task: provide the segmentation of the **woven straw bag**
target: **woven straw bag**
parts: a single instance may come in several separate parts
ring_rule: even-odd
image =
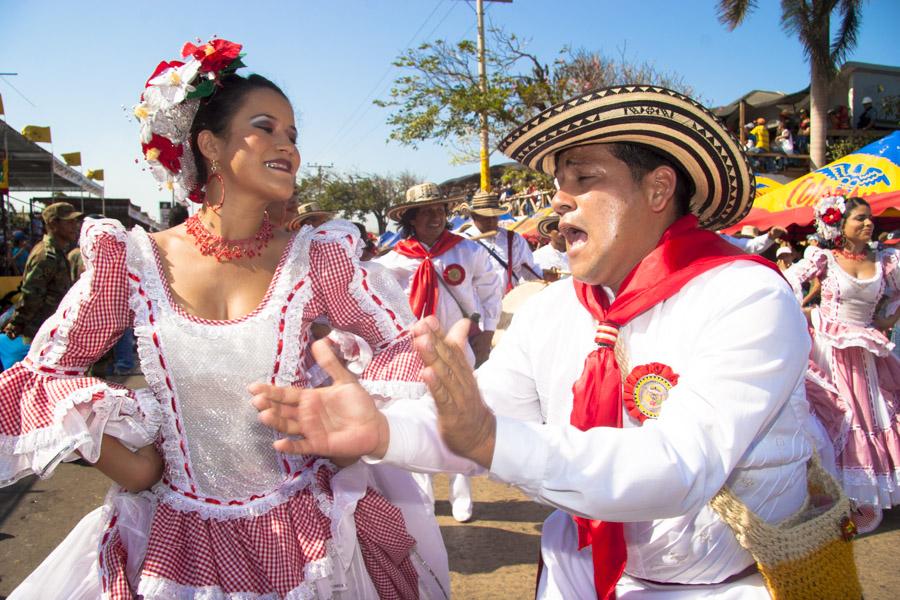
[[[738,541],[755,559],[772,598],[779,600],[851,600],[863,598],[854,560],[852,538],[856,531],[850,519],[850,504],[838,482],[822,467],[815,453],[806,466],[809,494],[806,503],[795,515],[775,525],[768,524],[741,502],[728,487],[723,487],[711,501],[710,505],[733,531]],[[823,507],[821,500],[828,500]]]
[[[794,515],[775,525],[768,524],[746,506],[727,486],[723,486],[710,502],[710,506],[733,531],[738,541],[753,557],[773,599],[778,600],[858,600],[863,597],[854,559],[852,539],[857,531],[850,517],[850,503],[836,479],[821,466],[815,449],[807,464],[807,501]],[[614,351],[623,381],[629,371],[629,359],[623,336],[619,335]]]

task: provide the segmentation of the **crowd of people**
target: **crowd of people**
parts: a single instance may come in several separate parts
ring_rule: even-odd
[[[506,136],[499,148],[510,158],[555,178],[554,213],[538,225],[549,244],[536,251],[497,220],[508,211],[496,193],[476,192],[467,205],[472,224],[454,233],[447,225],[451,207],[435,183],[415,184],[389,211],[403,238],[385,254],[375,248],[364,229],[312,204],[297,205],[295,177],[300,164],[293,107],[281,88],[260,75],[240,76],[241,46],[218,38],[200,46],[187,43],[178,62],[162,62],[148,80],[135,109],[149,171],[179,199],[199,208],[182,223],[155,234],[102,218],[86,220],[65,202],[46,207],[44,251],[31,253],[23,293],[55,274],[61,291],[15,313],[4,332],[30,341],[27,355],[0,374],[0,479],[5,485],[32,474],[49,477],[60,462],[83,459],[114,480],[110,493],[9,598],[444,598],[450,595],[448,557],[434,515],[430,473],[450,472],[453,516],[461,522],[474,517],[469,477],[487,474],[556,509],[543,525],[536,595],[540,598],[861,598],[851,550],[855,532],[875,529],[884,511],[900,501],[899,365],[883,332],[900,319],[900,275],[896,251],[872,248],[872,213],[861,199],[825,198],[816,211],[820,244],[797,261],[783,229],[719,236],[748,213],[755,193],[752,169],[743,147],[705,107],[673,91],[647,86],[594,89],[547,109]],[[90,367],[131,330],[147,388],[130,390],[98,378]],[[505,295],[525,282],[549,284],[519,310],[499,344],[493,345]],[[83,272],[74,277],[65,254],[79,232]],[[819,302],[805,285],[817,278]]]

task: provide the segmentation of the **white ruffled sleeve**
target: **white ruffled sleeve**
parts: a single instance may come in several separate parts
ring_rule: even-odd
[[[785,277],[791,286],[797,299],[802,302],[803,296],[802,285],[808,281],[815,278],[822,277],[825,273],[827,269],[827,251],[817,247],[811,246],[805,251],[804,258],[793,265],[784,273]]]
[[[83,457],[93,463],[99,458],[101,440],[104,433],[114,436],[133,449],[151,444],[155,438],[161,418],[160,408],[149,392],[138,393],[87,375],[86,370],[113,345],[133,320],[128,305],[125,232],[121,224],[109,219],[86,219],[80,243],[86,270],[63,299],[54,315],[43,324],[34,339],[27,358],[0,374],[0,485],[7,485],[29,474],[48,478],[59,462]]]

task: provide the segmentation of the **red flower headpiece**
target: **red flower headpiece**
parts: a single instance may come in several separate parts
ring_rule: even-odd
[[[190,129],[199,106],[199,99],[213,95],[223,76],[243,66],[240,44],[220,39],[214,39],[200,46],[187,42],[182,49],[183,61],[161,61],[146,82],[140,103],[133,110],[141,125],[141,143],[144,156],[154,177],[173,191],[177,201],[202,201],[204,182],[198,181],[193,155],[189,143]]]

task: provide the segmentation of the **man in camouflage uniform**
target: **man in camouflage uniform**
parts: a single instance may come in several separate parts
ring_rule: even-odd
[[[67,251],[78,240],[82,215],[68,202],[57,202],[46,207],[41,214],[46,228],[43,240],[35,245],[27,260],[21,287],[22,303],[4,330],[8,337],[13,338],[21,335],[28,344],[44,321],[53,314],[63,297],[72,285],[69,263],[67,259]]]

